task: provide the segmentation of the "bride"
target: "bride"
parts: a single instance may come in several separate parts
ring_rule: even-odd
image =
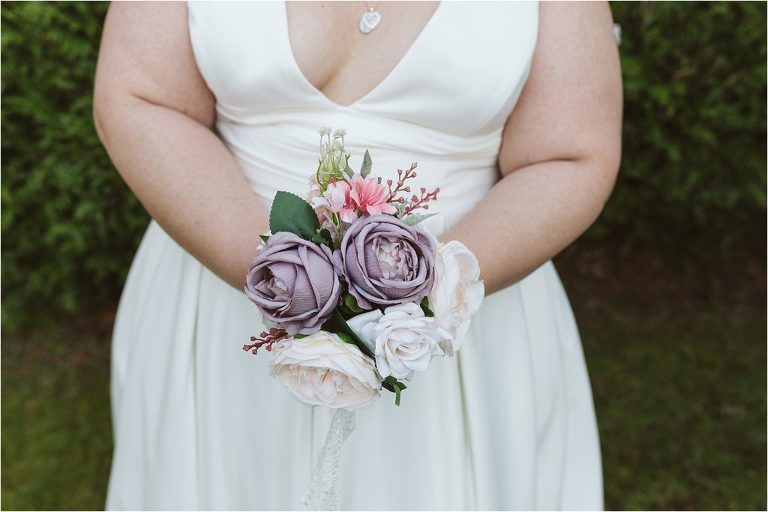
[[[118,171],[152,217],[128,275],[114,329],[111,365],[114,450],[107,500],[109,509],[299,509],[333,412],[296,403],[268,374],[269,354],[253,357],[240,347],[264,326],[242,291],[247,266],[267,228],[267,210],[277,189],[305,194],[316,163],[320,127],[344,128],[351,166],[358,169],[364,149],[370,149],[375,171],[384,176],[417,160],[419,186],[442,189],[430,227],[443,240],[460,240],[477,255],[487,294],[457,357],[437,360],[409,388],[399,409],[385,398],[357,412],[357,425],[342,452],[340,507],[347,509],[597,509],[602,507],[601,459],[591,392],[577,329],[567,298],[550,259],[582,233],[596,219],[613,187],[620,157],[621,79],[610,11],[604,2],[439,2],[114,2],[106,19],[96,75],[94,115],[98,133]]]

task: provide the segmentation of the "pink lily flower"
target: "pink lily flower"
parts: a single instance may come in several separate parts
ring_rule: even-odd
[[[377,177],[370,175],[364,178],[357,173],[351,178],[346,179],[347,184],[351,186],[349,197],[357,208],[363,213],[369,215],[394,214],[398,211],[395,206],[389,203],[389,190],[385,185],[378,183]]]

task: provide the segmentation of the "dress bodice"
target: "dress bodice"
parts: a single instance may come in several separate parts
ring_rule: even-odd
[[[216,99],[217,130],[235,157],[255,193],[268,205],[278,189],[306,194],[308,178],[316,170],[320,127],[345,128],[351,167],[359,167],[364,149],[370,149],[376,174],[388,177],[415,160],[419,165],[415,186],[440,187],[442,192],[436,205],[449,226],[477,203],[498,178],[497,161],[503,126],[518,98],[527,77],[537,37],[538,9],[536,2],[479,2],[443,1],[399,63],[374,89],[348,107],[334,103],[306,79],[296,62],[290,44],[285,2],[193,2],[188,2],[190,36],[197,65]]]

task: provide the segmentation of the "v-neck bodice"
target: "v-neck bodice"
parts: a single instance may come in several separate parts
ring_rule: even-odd
[[[441,1],[431,15],[414,40],[397,62],[394,67],[387,72],[383,79],[367,92],[348,104],[341,103],[330,98],[307,79],[305,74],[299,65],[293,50],[290,40],[290,36],[287,36],[288,42],[288,57],[292,62],[297,72],[306,84],[311,93],[319,95],[328,102],[331,107],[335,107],[341,109],[350,109],[356,107],[358,104],[367,102],[370,96],[375,96],[377,90],[385,86],[388,81],[395,79],[399,68],[403,62],[409,59],[414,47],[418,48],[422,43],[422,39],[429,37],[429,33],[433,24],[443,10],[443,5],[447,2]],[[283,8],[284,20],[284,27],[287,35],[290,33],[287,13],[287,9]],[[287,2],[281,2],[285,5]]]
[[[322,126],[347,129],[347,148],[352,154],[351,165],[358,165],[364,149],[371,149],[376,173],[389,174],[413,161],[419,162],[420,178],[426,187],[440,186],[443,193],[440,203],[459,213],[478,200],[498,178],[496,164],[503,125],[515,104],[528,75],[538,30],[538,6],[529,2],[465,2],[444,0],[394,68],[369,92],[349,106],[333,102],[307,80],[296,62],[290,43],[285,2],[189,2],[189,31],[196,61],[204,79],[216,97],[217,125],[220,136],[232,151],[255,192],[268,204],[278,189],[305,191],[308,176],[314,171],[319,140],[316,130]],[[447,204],[453,198],[463,204]]]

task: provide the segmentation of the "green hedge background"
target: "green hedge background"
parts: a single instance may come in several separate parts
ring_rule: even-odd
[[[4,328],[9,329],[85,309],[115,295],[120,288],[148,217],[114,169],[96,136],[92,120],[92,99],[93,79],[100,34],[108,3],[66,2],[62,3],[31,2],[2,4],[2,318]]]
[[[615,19],[621,23],[624,35],[620,49],[625,91],[624,150],[620,181],[602,217],[590,234],[597,238],[610,233],[638,243],[654,243],[667,254],[691,258],[700,253],[727,253],[744,249],[744,244],[765,236],[766,178],[766,28],[765,5],[760,3],[728,2],[701,3],[667,2],[612,3]]]
[[[623,32],[621,53],[625,92],[624,153],[617,186],[599,221],[556,261],[576,314],[592,381],[603,453],[606,505],[610,509],[764,509],[766,505],[766,323],[765,319],[766,147],[766,3],[622,2],[611,5]],[[91,119],[91,91],[106,2],[16,2],[2,4],[2,188],[2,493],[4,509],[99,509],[103,507],[112,446],[109,403],[109,344],[116,299],[149,218],[111,165],[96,136]]]
[[[586,235],[587,239],[633,246],[652,245],[655,253],[673,255],[680,264],[708,261],[706,256],[742,253],[765,236],[766,180],[766,102],[765,5],[761,3],[659,3],[616,3],[611,7],[623,30],[621,50],[625,87],[624,155],[618,185],[600,220]],[[2,4],[2,274],[3,324],[7,329],[39,321],[41,314],[71,313],[117,296],[148,217],[112,167],[96,137],[91,118],[92,80],[106,3],[29,3]]]

